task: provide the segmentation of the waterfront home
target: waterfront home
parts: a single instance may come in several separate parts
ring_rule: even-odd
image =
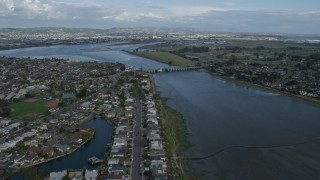
[[[113,145],[111,148],[110,157],[116,158],[123,157],[124,157],[128,150],[127,146],[119,145]]]
[[[70,148],[70,146],[66,145],[59,144],[55,144],[54,147],[59,151],[62,153],[63,153],[69,150]]]
[[[54,148],[52,147],[48,147],[46,146],[41,148],[41,153],[50,157],[54,156]]]
[[[160,132],[158,131],[151,131],[151,132],[147,134],[147,139],[150,141],[154,141],[161,140]]]
[[[155,160],[151,161],[150,169],[153,175],[153,177],[162,176],[167,175],[167,165],[165,161],[159,160]]]
[[[27,156],[26,157],[26,161],[31,164],[39,162],[44,160],[45,159],[41,158],[36,154],[31,154]]]
[[[145,103],[147,108],[151,108],[155,107],[155,102],[154,101],[150,101],[146,103]]]
[[[51,180],[62,180],[66,175],[67,177],[67,170],[62,170],[64,171],[56,172],[51,172],[49,178]]]
[[[26,150],[25,154],[36,154],[41,152],[41,151],[40,147],[31,146]]]
[[[124,157],[127,151],[126,151],[123,149],[117,149],[119,150],[114,150],[114,151],[110,153],[110,157],[115,158],[119,158]]]
[[[165,150],[163,149],[159,150],[155,150],[149,149],[147,153],[149,157],[156,156],[165,156]]]
[[[154,108],[148,108],[147,113],[147,115],[156,115],[157,114],[157,110]]]
[[[120,132],[127,132],[128,128],[128,126],[124,125],[120,126],[118,126],[115,131],[115,134],[120,134]]]
[[[163,148],[163,142],[159,140],[155,141],[150,141],[150,142],[149,146],[151,150],[162,150]]]
[[[147,123],[152,124],[158,125],[159,123],[157,119],[158,118],[148,118],[147,121]]]
[[[96,170],[87,170],[86,168],[85,174],[85,178],[83,179],[88,180],[96,180],[98,177],[98,171]]]
[[[112,119],[110,118],[115,118],[117,114],[115,110],[113,110],[107,113],[107,118]]]
[[[115,139],[113,143],[113,145],[118,146],[127,146],[128,144],[128,143],[127,139]]]
[[[120,158],[110,158],[108,161],[108,166],[117,165],[115,164],[120,164]]]
[[[83,170],[72,170],[74,171],[70,171],[68,174],[69,179],[74,180],[82,180],[83,178]]]
[[[125,168],[122,164],[117,164],[113,165],[110,167],[109,166],[109,170],[108,168],[109,172],[124,172]]]

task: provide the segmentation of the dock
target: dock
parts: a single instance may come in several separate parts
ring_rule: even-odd
[[[98,159],[98,158],[94,156],[94,157],[89,158],[88,161],[89,164],[94,165],[101,163],[105,162],[104,161],[103,159]]]

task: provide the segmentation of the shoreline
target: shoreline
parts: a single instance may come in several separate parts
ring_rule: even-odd
[[[319,100],[309,97],[298,95],[293,94],[288,92],[282,91],[269,87],[261,85],[248,82],[234,79],[232,79],[228,77],[222,76],[212,73],[209,71],[204,71],[207,73],[221,80],[224,80],[236,83],[260,90],[266,91],[274,93],[288,97],[295,98],[293,99],[299,100],[304,102],[309,103],[313,105],[320,106],[320,100]]]
[[[244,85],[261,90],[269,91],[275,93],[277,93],[284,96],[291,97],[295,99],[303,101],[311,104],[314,105],[320,106],[320,99],[318,100],[314,98],[300,95],[293,94],[289,92],[282,91],[277,89],[253,83],[239,80],[228,78],[230,77],[221,76],[217,74],[211,72],[207,70],[203,71],[211,75],[220,79],[229,81],[237,83]],[[137,54],[130,52],[124,51],[127,53],[136,56],[145,58],[147,57],[137,55]],[[156,59],[154,59],[146,58],[148,59],[165,64],[165,63],[162,62]]]
[[[155,101],[156,99],[156,107],[158,110],[161,121],[162,131],[165,137],[166,147],[166,152],[168,160],[171,173],[171,177],[175,179],[198,179],[194,173],[190,171],[190,169],[187,164],[183,159],[183,155],[184,151],[188,149],[192,145],[189,141],[188,136],[189,131],[188,131],[186,122],[181,113],[172,108],[168,106],[166,102],[166,98],[161,97],[160,93],[156,91],[156,88],[154,80],[152,75],[151,84],[153,92],[155,92],[156,96]]]
[[[47,159],[43,161],[32,164],[22,167],[21,167],[15,171],[12,172],[9,176],[5,177],[4,178],[4,179],[8,179],[17,173],[21,172],[22,169],[31,167],[40,165],[46,163],[50,162],[51,161],[59,159],[59,158],[67,156],[75,152],[82,147],[91,141],[95,135],[96,131],[95,129],[91,128],[90,129],[92,130],[90,138],[83,142],[78,146],[73,149],[72,149],[68,152],[64,154],[62,154],[58,156]],[[86,118],[79,124],[80,126],[89,121],[89,117],[87,118]]]
[[[34,164],[27,166],[23,167],[26,168],[39,165],[45,163],[49,162],[53,160],[59,159],[61,157],[67,156],[71,154],[79,149],[86,144],[90,142],[93,138],[95,134],[95,129],[89,128],[93,130],[91,137],[89,139],[82,143],[77,147],[71,150],[65,154],[60,155],[46,160],[45,161]]]

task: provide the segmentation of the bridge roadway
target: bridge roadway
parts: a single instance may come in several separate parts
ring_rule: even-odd
[[[144,70],[144,72],[153,73],[171,72],[186,71],[193,71],[202,69],[202,67],[170,67],[168,68],[161,68],[153,70]]]

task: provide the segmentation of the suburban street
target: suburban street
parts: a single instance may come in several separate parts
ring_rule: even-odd
[[[142,145],[141,138],[142,140],[141,133],[141,126],[142,118],[141,111],[142,109],[140,100],[140,96],[138,95],[136,98],[136,105],[135,120],[134,127],[133,154],[132,173],[132,179],[135,180],[142,179],[141,172],[141,167],[140,167],[142,160],[142,152],[141,147],[142,149]]]

